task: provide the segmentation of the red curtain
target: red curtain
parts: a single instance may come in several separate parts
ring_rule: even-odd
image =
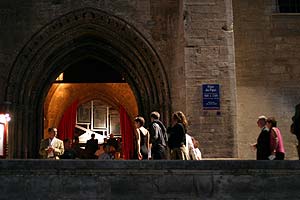
[[[78,100],[75,100],[66,110],[59,124],[58,129],[58,138],[62,140],[68,138],[72,140],[73,139],[76,122],[76,117],[78,102]]]
[[[120,126],[122,138],[122,145],[123,155],[123,159],[127,160],[133,158],[134,148],[133,140],[134,142],[133,131],[132,122],[126,111],[122,106],[120,109]]]

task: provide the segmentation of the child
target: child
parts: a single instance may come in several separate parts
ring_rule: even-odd
[[[193,141],[192,139],[194,146],[194,153],[196,160],[202,160],[202,156],[201,152],[199,148],[199,142],[195,139],[193,137]]]

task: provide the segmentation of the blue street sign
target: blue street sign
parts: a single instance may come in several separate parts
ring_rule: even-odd
[[[202,87],[202,94],[203,106],[203,110],[219,110],[220,108],[220,85],[218,84],[203,84]]]

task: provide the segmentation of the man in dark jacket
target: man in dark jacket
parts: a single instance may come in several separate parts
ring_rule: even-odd
[[[161,121],[159,120],[160,116],[161,115],[157,112],[155,111],[150,114],[151,122],[150,127],[149,125],[150,141],[150,145],[151,149],[152,159],[156,160],[161,159],[167,159],[167,140],[168,142],[167,132],[165,127]]]
[[[256,155],[256,159],[259,160],[266,160],[270,159],[268,158],[271,154],[270,149],[270,134],[268,128],[264,125],[266,125],[266,121],[267,117],[263,116],[259,116],[257,122],[258,127],[262,130],[261,131],[257,139],[257,143],[252,146],[257,150]]]
[[[87,140],[86,147],[87,158],[94,159],[96,158],[94,154],[97,151],[98,147],[98,139],[95,139],[95,135],[93,132],[91,135],[91,139]]]

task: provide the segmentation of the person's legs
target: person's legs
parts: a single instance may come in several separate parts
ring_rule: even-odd
[[[153,153],[153,159],[155,160],[166,159],[166,151],[164,147],[165,146],[158,145],[158,146],[154,148],[151,150]]]

